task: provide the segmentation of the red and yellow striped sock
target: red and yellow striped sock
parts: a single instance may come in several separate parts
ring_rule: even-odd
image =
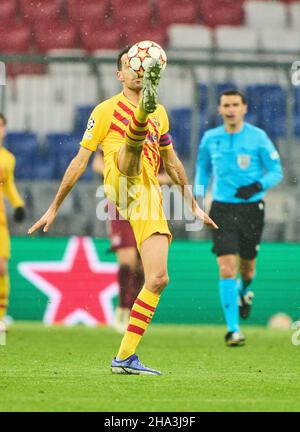
[[[148,120],[148,115],[139,105],[134,112],[133,116],[127,127],[125,137],[126,143],[131,147],[135,147],[137,148],[142,147],[148,133],[148,125],[147,118]]]
[[[136,299],[131,311],[129,324],[121,343],[121,345],[117,357],[120,360],[124,360],[136,352],[137,347],[154,314],[157,305],[159,301],[159,295],[153,293],[144,287]]]
[[[7,275],[0,277],[0,321],[3,320],[6,314],[7,309],[8,305],[9,285],[9,279],[8,275]]]

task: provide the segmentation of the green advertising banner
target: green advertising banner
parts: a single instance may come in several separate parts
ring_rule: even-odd
[[[74,238],[12,238],[12,258],[10,262],[11,294],[8,314],[15,320],[36,320],[48,323],[63,323],[67,324],[84,323],[88,325],[107,324],[112,322],[118,292],[117,275],[117,266],[114,254],[107,252],[109,245],[108,239]],[[219,300],[218,273],[215,258],[211,252],[211,244],[207,242],[183,241],[174,241],[170,249],[169,262],[170,283],[163,295],[154,321],[161,323],[204,324],[224,324]],[[300,244],[263,244],[258,259],[257,274],[253,287],[255,294],[255,303],[249,323],[265,325],[272,314],[280,312],[288,313],[294,321],[300,318]]]

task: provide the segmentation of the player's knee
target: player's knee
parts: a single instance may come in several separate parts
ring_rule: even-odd
[[[230,266],[231,265],[223,264],[221,265],[220,266],[220,277],[223,279],[228,279],[235,278],[236,276],[236,272],[235,268]]]
[[[146,280],[146,286],[148,286],[151,291],[157,294],[160,294],[168,284],[169,282],[169,277],[167,273],[164,273],[160,274],[154,275],[149,279],[148,284]]]
[[[3,277],[7,275],[7,270],[8,272],[7,265],[6,261],[2,260],[0,260],[0,277]]]

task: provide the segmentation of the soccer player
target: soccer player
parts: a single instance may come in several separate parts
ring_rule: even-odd
[[[9,296],[9,285],[8,262],[10,255],[10,240],[4,204],[4,197],[7,198],[14,209],[14,220],[21,223],[25,217],[24,203],[20,195],[17,190],[14,180],[15,158],[4,146],[4,140],[6,133],[6,127],[7,121],[4,115],[0,113],[0,329],[4,332],[6,328],[4,320],[8,306]]]
[[[80,150],[67,169],[56,197],[42,218],[29,229],[29,235],[42,226],[46,233],[55,219],[59,207],[85,169],[92,154],[100,144],[104,154],[104,180],[107,198],[115,203],[121,215],[130,221],[143,264],[145,276],[145,284],[133,306],[128,327],[124,335],[118,352],[111,364],[112,372],[118,374],[143,374],[160,375],[160,372],[144,366],[137,357],[136,351],[140,341],[153,316],[162,292],[169,282],[167,267],[168,252],[171,235],[162,209],[160,189],[157,178],[161,155],[166,170],[174,183],[179,185],[183,195],[191,204],[193,214],[210,227],[217,228],[214,222],[199,208],[190,189],[185,171],[173,148],[169,130],[168,118],[164,107],[158,104],[157,88],[160,80],[161,66],[158,60],[151,61],[142,79],[134,78],[129,69],[127,49],[119,54],[117,77],[123,85],[122,92],[98,105],[93,111],[87,125],[87,129],[81,142]]]
[[[212,203],[210,215],[219,226],[219,230],[213,232],[213,251],[216,255],[219,268],[220,279],[219,283],[221,301],[227,325],[228,331],[224,340],[229,347],[245,344],[245,338],[239,329],[239,311],[241,318],[246,319],[249,315],[252,303],[253,293],[249,289],[255,275],[256,258],[258,251],[264,224],[264,212],[265,204],[263,199],[267,190],[277,185],[282,179],[283,175],[279,155],[273,144],[264,131],[245,122],[244,118],[247,112],[246,100],[243,94],[236,90],[227,90],[221,94],[219,101],[219,114],[223,117],[224,124],[205,133],[200,144],[196,169],[195,186],[203,185],[205,194],[212,176]],[[237,270],[238,268],[241,280],[237,280]]]

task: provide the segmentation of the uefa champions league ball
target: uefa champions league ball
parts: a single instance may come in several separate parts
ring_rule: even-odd
[[[137,43],[131,47],[127,54],[128,58],[128,64],[129,70],[135,78],[142,78],[145,71],[152,59],[158,59],[162,66],[162,73],[166,67],[167,61],[167,57],[165,52],[160,45],[152,41],[143,41]]]

